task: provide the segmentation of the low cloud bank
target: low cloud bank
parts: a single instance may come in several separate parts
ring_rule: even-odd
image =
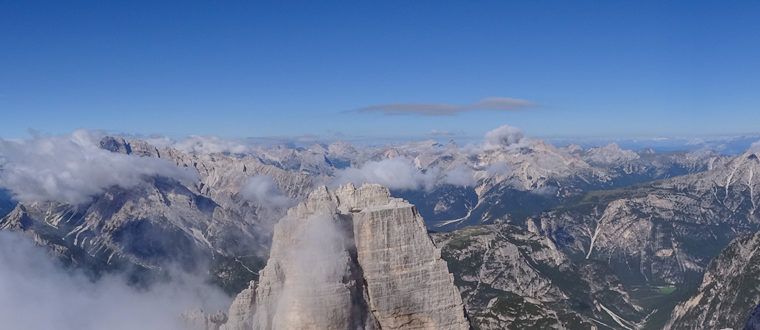
[[[225,309],[230,300],[219,290],[203,284],[199,278],[183,277],[169,283],[156,284],[148,290],[138,290],[129,286],[119,277],[108,276],[94,282],[75,272],[65,270],[41,247],[33,245],[29,239],[17,233],[0,232],[0,307],[0,329],[61,329],[98,330],[102,329],[125,330],[143,329],[148,330],[185,330],[188,326],[179,318],[182,312],[189,309],[199,307],[209,310]]]
[[[240,193],[241,197],[246,200],[254,203],[259,206],[267,208],[285,208],[295,205],[294,201],[282,193],[271,176],[263,175],[254,175],[249,177],[247,183],[241,188]]]
[[[17,201],[55,201],[73,204],[80,204],[89,201],[93,195],[101,193],[110,186],[119,186],[125,188],[133,187],[144,181],[146,177],[157,176],[172,178],[185,183],[191,183],[197,179],[197,172],[184,168],[180,168],[166,160],[115,153],[97,147],[100,135],[84,130],[78,130],[69,135],[21,140],[8,140],[0,139],[0,188],[7,189]]]
[[[177,142],[172,145],[175,149],[186,153],[197,154],[226,153],[241,154],[250,152],[253,149],[247,144],[233,140],[226,139],[216,136],[206,136],[192,135],[181,141]]]
[[[337,171],[333,182],[333,186],[349,183],[357,185],[364,183],[376,183],[391,189],[420,189],[431,190],[436,186],[442,184],[450,184],[462,186],[473,186],[475,182],[472,171],[466,167],[458,167],[451,170],[442,170],[436,167],[429,168],[424,171],[420,170],[411,162],[407,160],[397,158],[377,161],[369,161],[360,166],[343,169]]]
[[[442,175],[442,182],[445,184],[449,184],[459,186],[471,187],[476,185],[476,181],[473,174],[473,171],[469,168],[465,166],[461,165],[454,168],[448,171],[444,171]]]

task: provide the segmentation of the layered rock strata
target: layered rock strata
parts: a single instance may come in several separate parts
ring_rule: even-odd
[[[378,185],[367,185],[357,188],[350,184],[333,191],[323,187],[312,192],[307,200],[295,207],[276,225],[269,261],[260,275],[260,282],[240,294],[230,309],[229,320],[221,329],[469,329],[461,298],[445,263],[427,233],[422,219],[413,205],[401,199],[391,197],[388,190]]]

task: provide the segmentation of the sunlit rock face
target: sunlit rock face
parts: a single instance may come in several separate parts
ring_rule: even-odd
[[[440,250],[435,248],[425,229],[423,222],[413,205],[399,199],[390,198],[387,192],[378,186],[365,186],[358,190],[348,186],[338,191],[338,196],[347,196],[352,214],[358,260],[363,270],[369,296],[369,302],[374,314],[383,328],[427,328],[431,329],[452,328],[468,328],[467,322],[464,317],[461,299],[446,264],[440,257]],[[374,198],[370,200],[365,199],[368,195]]]
[[[247,330],[252,328],[255,304],[256,300],[256,289],[257,285],[255,281],[250,281],[248,287],[239,293],[233,301],[229,309],[228,319],[234,320],[234,322],[228,322],[221,326],[221,330]]]
[[[192,174],[193,180],[178,180],[161,174],[136,176],[127,187],[117,184],[105,186],[79,204],[64,200],[24,200],[17,204],[8,202],[8,192],[0,189],[0,230],[19,231],[34,239],[37,244],[47,247],[67,264],[76,265],[93,274],[125,270],[133,280],[146,282],[172,264],[190,270],[208,267],[211,279],[233,294],[245,287],[266,260],[274,223],[285,214],[291,200],[304,199],[312,189],[311,177],[303,173],[284,170],[261,162],[256,157],[218,153],[204,154],[185,153],[170,147],[158,148],[144,141],[106,136],[91,149],[79,147],[84,155],[98,155],[104,159],[116,159],[129,164],[164,163],[166,168]],[[263,183],[252,180],[258,177],[270,179],[269,187],[281,196],[272,198],[266,188],[264,199],[260,195],[246,196],[246,187],[261,187]],[[89,176],[71,182],[94,181]],[[119,174],[119,169],[115,167],[113,175]]]
[[[693,277],[701,276],[709,262],[733,239],[742,234],[754,232],[760,229],[760,195],[754,192],[760,190],[758,178],[754,173],[760,173],[760,162],[754,152],[748,152],[734,158],[725,164],[717,165],[710,170],[616,190],[602,191],[586,194],[584,198],[543,213],[528,220],[535,231],[551,238],[562,249],[570,254],[587,259],[605,261],[630,283],[654,283],[681,284],[691,282]]]
[[[244,302],[232,304],[229,321],[221,329],[243,329],[245,322],[252,322],[252,328],[260,329],[469,329],[461,298],[445,263],[427,233],[422,219],[412,204],[400,199],[391,197],[388,190],[378,185],[363,185],[360,189],[350,184],[333,191],[323,187],[312,192],[306,201],[291,209],[275,228],[270,258],[260,277],[254,298],[244,290]],[[253,307],[254,316],[240,310],[240,304]]]

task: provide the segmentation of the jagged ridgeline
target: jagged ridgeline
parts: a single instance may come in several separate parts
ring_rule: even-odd
[[[184,182],[161,176],[145,177],[139,184],[126,188],[115,185],[81,203],[69,203],[53,201],[30,201],[18,203],[0,220],[0,229],[17,231],[33,238],[38,244],[46,246],[68,264],[83,269],[96,278],[104,272],[128,272],[133,282],[144,284],[157,277],[163,277],[167,267],[177,267],[186,271],[209,269],[209,277],[232,295],[245,288],[249,280],[257,278],[257,272],[266,261],[270,244],[272,227],[288,208],[287,204],[264,203],[245,197],[241,192],[252,176],[261,175],[271,178],[275,186],[288,198],[303,198],[312,188],[312,178],[304,173],[284,170],[272,165],[266,165],[252,157],[238,157],[221,154],[187,154],[170,147],[159,149],[141,140],[126,141],[115,137],[105,137],[100,141],[99,148],[133,157],[146,157],[157,158],[183,168],[191,169],[199,175],[196,181]]]
[[[106,187],[81,202],[26,200],[15,203],[13,190],[0,191],[0,229],[22,232],[75,268],[84,269],[95,278],[106,272],[129,273],[133,282],[146,285],[173,266],[188,272],[202,271],[214,283],[236,298],[230,310],[210,315],[196,309],[185,315],[202,329],[302,328],[315,323],[320,328],[456,328],[495,329],[512,328],[601,329],[742,327],[760,298],[755,289],[756,252],[753,234],[759,229],[756,173],[760,166],[755,150],[731,158],[710,152],[666,153],[624,150],[615,145],[586,149],[575,146],[559,148],[532,138],[490,148],[460,147],[453,143],[417,142],[387,147],[356,147],[342,142],[301,148],[287,147],[237,149],[233,152],[197,147],[156,147],[144,141],[107,137],[98,142],[98,152],[125,157],[163,161],[174,167],[198,173],[194,181],[179,180],[160,175],[144,176],[136,185]],[[381,182],[390,187],[342,185],[348,182]]]

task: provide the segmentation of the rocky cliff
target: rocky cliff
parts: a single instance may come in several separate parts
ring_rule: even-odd
[[[742,236],[734,240],[711,262],[707,268],[700,286],[696,293],[687,300],[675,307],[667,327],[671,329],[696,328],[711,329],[728,328],[739,329],[743,327],[751,312],[760,299],[760,288],[757,283],[760,276],[760,233]]]
[[[312,192],[306,201],[291,209],[276,226],[269,260],[252,295],[253,286],[239,295],[230,310],[229,320],[221,329],[242,329],[250,324],[256,329],[464,329],[469,328],[460,296],[446,265],[427,233],[422,219],[412,204],[400,199],[392,198],[388,190],[377,185],[363,185],[359,189],[349,184],[332,191],[323,187]]]
[[[281,191],[285,200],[304,198],[311,189],[311,177],[304,173],[283,170],[274,166],[264,164],[255,157],[224,154],[188,154],[169,147],[159,149],[141,140],[126,140],[116,137],[104,137],[99,144],[102,152],[122,153],[132,157],[153,157],[167,160],[181,168],[187,168],[199,175],[196,182],[183,182],[159,176],[145,178],[140,184],[127,188],[112,186],[85,203],[77,205],[53,201],[38,201],[18,203],[0,219],[0,230],[20,231],[31,237],[39,244],[48,247],[68,263],[78,265],[94,275],[106,270],[125,269],[140,277],[160,270],[170,264],[177,264],[188,269],[210,264],[212,278],[229,292],[235,293],[242,289],[266,260],[273,225],[285,212],[287,206],[246,198],[242,192],[252,176],[261,175],[271,177],[273,188]]]

